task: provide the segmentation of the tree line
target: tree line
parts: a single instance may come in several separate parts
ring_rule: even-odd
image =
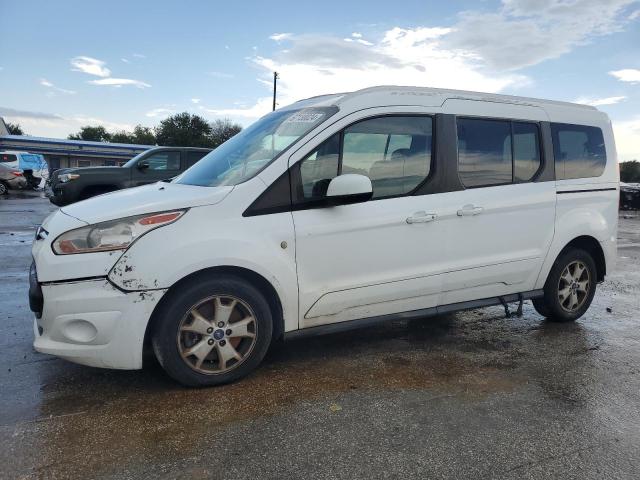
[[[640,161],[636,160],[624,162],[620,163],[620,181],[627,183],[640,183]]]
[[[185,112],[166,117],[160,124],[153,128],[137,125],[132,132],[122,130],[111,134],[102,126],[86,126],[81,128],[79,132],[69,135],[67,139],[118,143],[169,146],[180,146],[214,148],[218,146],[242,130],[241,126],[232,122],[228,119],[220,119],[210,122],[198,115]]]
[[[132,144],[170,146],[179,146],[215,148],[242,130],[241,126],[226,119],[220,119],[210,122],[198,115],[182,112],[168,117],[152,128],[138,125],[131,131],[124,130],[111,133],[102,126],[82,126],[79,131],[68,136],[69,140],[80,140]],[[9,133],[13,135],[26,135],[20,125],[16,123],[6,123]]]

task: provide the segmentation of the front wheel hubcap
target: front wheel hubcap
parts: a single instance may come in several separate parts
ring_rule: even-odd
[[[561,308],[567,312],[572,313],[580,309],[584,304],[589,294],[591,287],[591,282],[589,270],[583,262],[577,260],[568,264],[563,271],[560,277],[558,287],[558,298]]]
[[[195,371],[205,374],[218,374],[225,373],[235,368],[248,358],[254,348],[257,337],[257,323],[254,313],[247,303],[238,298],[228,295],[221,295],[206,298],[191,307],[181,320],[179,325],[177,337],[177,347],[184,362]]]

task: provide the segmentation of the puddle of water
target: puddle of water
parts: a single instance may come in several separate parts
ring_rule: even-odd
[[[120,459],[132,456],[149,461],[165,462],[172,457],[181,458],[199,452],[201,440],[219,434],[234,423],[281,414],[294,405],[326,401],[351,391],[369,392],[373,395],[386,391],[427,390],[432,394],[476,397],[516,389],[523,381],[496,361],[493,366],[478,363],[475,356],[435,347],[447,326],[436,322],[434,328],[409,330],[423,339],[407,338],[407,331],[392,326],[390,335],[384,336],[371,332],[299,340],[275,348],[262,368],[247,378],[234,384],[211,389],[184,389],[169,383],[157,366],[141,372],[109,372],[109,384],[96,385],[105,390],[104,395],[92,390],[88,381],[81,391],[70,385],[68,390],[60,392],[60,379],[52,379],[43,388],[38,421],[14,425],[12,436],[18,452],[38,452],[37,458],[22,458],[23,464],[35,464],[33,475],[88,477],[117,470]],[[118,392],[123,377],[130,390]],[[99,450],[99,455],[85,455]]]

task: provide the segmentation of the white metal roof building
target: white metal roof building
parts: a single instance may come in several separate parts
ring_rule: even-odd
[[[0,116],[0,151],[14,150],[43,154],[51,170],[70,167],[107,166],[122,165],[131,158],[152,147],[151,145],[125,144],[87,141],[81,140],[68,140],[29,136],[25,135],[10,135],[3,120]]]

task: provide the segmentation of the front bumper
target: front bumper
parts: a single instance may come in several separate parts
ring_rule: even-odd
[[[58,206],[64,206],[77,200],[77,194],[76,189],[69,185],[64,183],[57,183],[51,185],[51,193],[49,197],[50,202]]]
[[[46,284],[41,285],[43,301],[41,316],[34,319],[34,347],[37,351],[57,356],[76,363],[97,367],[120,369],[140,369],[142,365],[142,354],[145,331],[152,312],[167,290],[152,290],[125,293],[117,289],[107,279],[96,279]]]

